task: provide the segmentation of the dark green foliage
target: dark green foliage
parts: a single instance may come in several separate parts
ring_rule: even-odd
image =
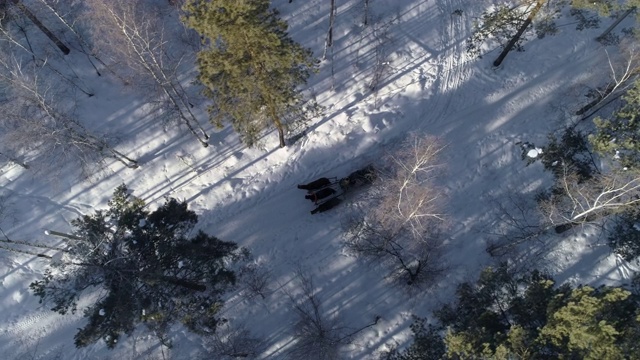
[[[255,146],[266,129],[276,129],[279,134],[281,147],[285,146],[284,132],[318,114],[319,109],[315,102],[307,102],[298,89],[317,68],[317,62],[312,56],[311,51],[302,47],[291,39],[287,32],[287,25],[270,6],[270,0],[190,0],[185,5],[185,23],[198,32],[203,40],[203,48],[198,55],[199,80],[205,87],[204,94],[214,102],[209,109],[212,122],[220,127],[225,123],[231,123],[246,145]]]
[[[538,0],[526,0],[517,3],[515,6],[511,3],[506,2],[497,6],[492,11],[486,11],[482,13],[478,22],[474,24],[474,30],[471,36],[467,41],[466,51],[472,55],[482,57],[481,51],[482,45],[490,41],[494,41],[504,48],[514,36],[525,22],[528,16],[535,15],[534,22],[533,22],[537,38],[543,38],[548,35],[553,35],[558,32],[558,28],[555,22],[556,18],[560,16],[560,10],[563,4],[561,3],[554,3],[552,8],[548,7],[545,9],[553,11],[543,14],[538,14],[532,13]],[[518,51],[524,51],[523,44],[528,41],[527,32],[514,43],[512,49]]]
[[[636,343],[628,341],[624,335],[626,331],[637,331],[640,325],[636,318],[640,315],[638,298],[631,296],[629,292],[620,288],[603,287],[596,289],[585,287],[572,288],[567,285],[556,287],[554,281],[548,276],[535,271],[523,276],[513,276],[504,265],[494,270],[490,268],[484,271],[476,285],[462,284],[459,288],[456,305],[447,305],[437,314],[443,325],[450,328],[445,340],[449,355],[456,354],[466,357],[491,358],[511,357],[522,358],[592,358],[598,354],[615,354],[616,348],[623,352]],[[598,346],[585,345],[582,339],[601,339]]]
[[[596,14],[592,12],[587,11],[583,9],[575,8],[570,9],[570,15],[574,17],[577,21],[576,29],[580,31],[586,29],[595,28],[599,28],[600,24],[600,17]]]
[[[559,30],[554,18],[549,17],[545,17],[539,21],[534,26],[537,38],[541,39],[549,35],[556,35],[559,31]]]
[[[523,14],[506,5],[500,5],[490,12],[486,11],[481,14],[481,19],[474,27],[474,31],[472,35],[467,41],[467,45],[466,49],[468,53],[477,56],[481,56],[481,45],[490,38],[494,38],[499,44],[504,44],[515,34],[526,18]],[[522,51],[522,45],[527,39],[523,36],[515,45],[517,50]]]
[[[557,286],[550,277],[537,271],[521,275],[513,274],[504,264],[496,268],[488,268],[483,271],[476,284],[464,283],[459,286],[455,301],[435,313],[442,327],[426,326],[424,319],[417,319],[412,326],[415,342],[404,352],[392,351],[381,358],[387,360],[458,359],[639,359],[638,335],[640,331],[640,297],[620,287],[605,287],[593,288],[586,286],[572,288],[568,285]],[[443,328],[447,329],[443,336]]]
[[[627,261],[631,261],[640,256],[640,218],[639,209],[636,207],[621,214],[616,218],[615,223],[608,238],[609,244],[615,253],[619,255]]]
[[[411,326],[411,330],[414,335],[414,342],[401,358],[403,360],[434,360],[441,359],[445,352],[445,345],[436,327],[432,325],[426,326],[424,319],[415,319],[414,323]]]
[[[639,354],[635,352],[637,339],[629,338],[627,334],[637,333],[640,328],[640,318],[638,308],[638,298],[634,296],[628,291],[619,287],[600,287],[596,289],[586,286],[582,286],[573,290],[567,298],[566,304],[552,312],[546,325],[541,329],[536,340],[541,348],[532,350],[533,354],[549,355],[559,358],[592,359],[637,359]]]
[[[520,293],[511,300],[510,311],[514,323],[529,331],[533,331],[544,326],[548,319],[547,317],[549,312],[553,313],[557,308],[561,306],[571,289],[567,284],[563,285],[557,288],[554,287],[554,282],[551,277],[537,271],[535,271],[525,277],[521,278],[520,283],[526,286],[524,292]]]
[[[598,170],[595,165],[588,146],[588,142],[585,135],[571,128],[567,128],[562,134],[561,138],[556,138],[554,134],[549,134],[549,143],[542,148],[543,152],[541,160],[546,170],[550,171],[557,177],[561,177],[567,172],[577,174],[581,180],[586,180],[591,178]]]
[[[638,0],[621,0],[623,1],[615,0],[571,0],[571,6],[576,9],[585,9],[593,11],[603,17],[615,17],[616,12],[623,11],[629,8],[633,7],[637,7],[640,3]]]
[[[457,303],[446,305],[435,314],[444,326],[450,327],[452,331],[457,332],[466,331],[469,336],[474,339],[474,345],[481,349],[482,343],[494,344],[502,339],[511,324],[507,316],[508,304],[517,294],[518,282],[508,271],[506,266],[501,266],[495,269],[491,268],[485,269],[481,274],[477,284],[464,283],[458,286],[456,293]]]
[[[380,360],[438,360],[442,359],[445,353],[445,345],[439,329],[435,326],[431,324],[427,325],[425,319],[415,317],[414,321],[411,325],[411,329],[413,336],[413,343],[406,350],[401,352],[394,350],[382,355]]]
[[[34,282],[29,286],[41,302],[52,304],[52,309],[62,314],[76,311],[77,302],[85,292],[94,295],[96,301],[83,310],[89,324],[79,330],[75,337],[75,345],[82,348],[103,338],[111,349],[122,334],[130,334],[139,323],[143,323],[159,337],[166,342],[166,331],[172,323],[180,322],[196,333],[209,334],[215,331],[218,321],[216,314],[222,306],[221,296],[235,281],[235,273],[228,267],[229,261],[237,260],[246,255],[235,243],[224,242],[199,230],[194,237],[188,237],[197,222],[197,214],[187,209],[187,203],[171,199],[152,213],[147,210],[142,200],[129,195],[126,186],[116,188],[108,209],[73,220],[74,235],[83,240],[68,240],[66,258],[48,268],[43,279]]]
[[[561,178],[569,174],[576,174],[581,182],[590,179],[599,171],[596,166],[589,147],[589,143],[586,136],[580,132],[570,128],[566,128],[558,139],[554,132],[548,135],[548,143],[542,147],[542,152],[537,158],[531,158],[527,156],[527,151],[536,147],[532,144],[528,143],[518,143],[522,149],[522,159],[526,161],[528,165],[536,161],[541,161],[545,169],[553,173],[556,178]]]
[[[594,122],[596,126],[596,131],[594,135],[589,136],[589,141],[593,144],[594,150],[604,157],[609,158],[616,158],[619,162],[621,166],[632,167],[639,167],[640,163],[640,119],[638,115],[640,112],[640,82],[636,81],[633,87],[629,89],[623,98],[624,106],[613,114],[609,119],[596,118]]]

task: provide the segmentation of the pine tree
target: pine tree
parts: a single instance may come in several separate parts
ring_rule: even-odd
[[[640,0],[596,0],[574,0],[570,2],[574,10],[581,11],[584,9],[594,11],[601,17],[616,17],[616,20],[595,39],[600,41],[608,39],[615,39],[615,37],[611,37],[610,33],[628,16],[632,13],[636,12],[636,22],[640,17],[640,13],[637,12],[637,7],[640,6]]]
[[[404,351],[400,352],[395,349],[383,355],[379,360],[438,360],[442,359],[445,352],[445,344],[441,336],[437,327],[431,324],[427,325],[425,319],[415,317],[413,322],[410,327],[413,335],[414,342]]]
[[[192,237],[187,237],[197,222],[197,214],[187,209],[187,203],[170,199],[155,211],[149,213],[142,200],[129,195],[126,186],[122,185],[116,189],[106,211],[100,210],[72,221],[74,236],[82,240],[69,240],[65,255],[61,261],[50,265],[43,279],[34,282],[29,286],[42,303],[53,304],[52,310],[64,314],[77,311],[77,304],[84,293],[91,293],[93,301],[83,312],[89,323],[75,334],[75,346],[84,347],[104,338],[109,348],[113,348],[122,334],[130,334],[139,323],[143,323],[166,344],[166,331],[172,323],[181,322],[189,329],[199,334],[213,334],[219,321],[217,314],[223,305],[221,296],[235,281],[236,277],[229,264],[247,254],[234,243],[222,241],[201,231]]]
[[[435,313],[440,324],[425,326],[425,319],[416,318],[411,328],[414,341],[407,349],[401,352],[394,350],[381,356],[380,360],[467,359],[613,359],[640,359],[640,346],[637,341],[640,331],[640,295],[637,288],[632,287],[630,291],[622,287],[598,287],[581,286],[574,288],[567,284],[559,286],[548,276],[537,271],[520,275],[515,274],[505,266],[483,270],[476,284],[466,283],[459,285],[455,301]]]
[[[593,287],[586,286],[574,289],[567,304],[551,314],[549,321],[540,331],[539,341],[551,343],[562,350],[561,354],[570,358],[593,359],[625,359],[623,346],[618,342],[621,332],[620,325],[624,324],[625,318],[620,318],[611,315],[633,315],[633,311],[629,314],[625,312],[621,314],[616,314],[616,308],[610,308],[624,303],[631,295],[629,291],[619,288],[602,288],[597,291]]]
[[[640,330],[640,299],[637,294],[620,287],[604,287],[594,288],[586,286],[572,288],[568,285],[557,286],[550,277],[536,271],[523,275],[515,275],[504,266],[485,269],[476,284],[463,283],[459,286],[456,301],[435,313],[442,328],[447,329],[444,335],[430,332],[430,345],[439,344],[441,338],[446,348],[446,358],[458,359],[640,359],[637,341]],[[414,331],[415,344],[408,348],[419,353],[404,352],[404,357],[389,357],[393,359],[430,359],[432,349],[420,347],[421,336]]]
[[[635,259],[640,256],[640,230],[637,225],[640,219],[640,209],[636,206],[635,206],[617,216],[608,238],[608,244],[616,254],[620,256],[627,261],[631,263]]]
[[[633,87],[629,89],[623,97],[625,104],[621,109],[617,111],[608,119],[598,118],[594,120],[596,127],[596,132],[589,139],[593,146],[595,151],[606,157],[612,158],[613,157],[619,158],[623,166],[632,167],[640,167],[640,119],[637,114],[640,110],[640,81],[636,81]]]
[[[555,3],[551,6],[547,6],[544,11],[540,11],[543,5],[549,2],[542,0],[518,0],[514,2],[504,2],[482,13],[478,20],[474,25],[473,33],[467,41],[467,52],[472,55],[482,57],[484,45],[499,43],[503,50],[502,54],[494,61],[494,66],[498,66],[510,50],[524,51],[523,44],[528,40],[526,32],[532,22],[535,26],[536,34],[539,38],[557,33],[557,27],[554,21],[563,3]]]
[[[608,17],[616,12],[623,11],[640,6],[640,0],[621,0],[623,1],[616,0],[571,0],[571,6],[577,8],[582,8],[597,11],[600,15]]]
[[[218,126],[231,123],[246,145],[255,146],[265,130],[275,128],[278,133],[281,147],[285,146],[285,133],[293,124],[305,121],[317,111],[316,103],[309,104],[298,90],[299,86],[305,84],[312,71],[316,70],[317,64],[310,50],[304,48],[292,40],[287,33],[287,23],[278,17],[278,12],[269,8],[270,0],[189,0],[184,7],[186,14],[183,20],[200,34],[204,45],[198,56],[199,80],[205,87],[204,94],[214,102],[209,108],[212,122]]]

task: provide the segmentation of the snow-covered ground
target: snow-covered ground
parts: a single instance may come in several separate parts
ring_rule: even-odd
[[[80,77],[97,95],[83,100],[78,110],[87,122],[120,138],[118,149],[142,162],[140,169],[129,169],[115,162],[99,180],[80,181],[71,169],[51,179],[9,163],[1,169],[0,186],[7,195],[10,210],[1,225],[10,238],[54,244],[62,240],[44,235],[44,230],[68,231],[70,220],[105,206],[115,187],[123,183],[153,207],[168,197],[185,199],[201,218],[198,227],[213,235],[249,247],[257,261],[271,270],[273,293],[264,300],[231,293],[222,315],[233,325],[243,325],[266,343],[263,358],[277,359],[284,355],[295,319],[287,292],[295,292],[294,272],[300,267],[312,275],[324,310],[344,325],[357,330],[380,317],[379,323],[360,333],[352,346],[344,349],[343,358],[368,359],[387,346],[405,341],[412,314],[425,316],[449,300],[458,282],[475,279],[480,269],[493,261],[484,250],[500,215],[498,203],[508,207],[513,196],[532,194],[548,185],[550,178],[538,163],[526,167],[517,141],[543,144],[549,132],[560,130],[571,118],[567,116],[586,103],[585,87],[601,85],[609,75],[605,47],[593,40],[602,29],[575,31],[570,18],[559,18],[560,32],[555,36],[529,39],[525,52],[512,52],[498,69],[492,66],[497,50],[479,59],[469,57],[464,50],[473,22],[491,1],[469,0],[370,0],[370,23],[363,26],[363,0],[338,0],[333,47],[307,85],[327,112],[310,124],[308,135],[289,147],[278,149],[275,133],[265,138],[266,150],[244,148],[230,129],[214,130],[208,149],[203,148],[182,128],[167,128],[149,116],[142,96],[117,82],[96,77],[80,55],[68,55],[81,68]],[[406,293],[385,281],[383,270],[354,258],[343,249],[341,231],[348,204],[311,217],[312,206],[295,186],[322,176],[343,177],[377,158],[413,130],[437,136],[446,146],[442,160],[447,170],[440,180],[446,192],[448,220],[446,252],[447,272],[435,287],[417,295]],[[40,276],[47,262],[41,258],[0,251],[0,352],[2,358],[71,359],[106,358],[138,359],[153,356],[180,359],[194,358],[201,345],[198,338],[178,329],[173,334],[174,348],[163,348],[149,335],[139,330],[110,352],[100,343],[77,351],[72,337],[83,322],[81,314],[61,316],[38,304],[27,285]],[[612,255],[602,239],[579,233],[565,239],[555,238],[539,264],[563,281],[594,284],[617,283],[628,278],[632,269]],[[273,4],[289,23],[292,37],[321,57],[329,21],[329,0],[275,0]],[[386,66],[374,91],[370,91],[378,53]],[[200,119],[206,120],[205,105],[198,107]]]

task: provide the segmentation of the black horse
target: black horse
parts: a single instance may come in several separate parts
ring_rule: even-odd
[[[298,189],[308,190],[309,191],[313,191],[321,189],[328,186],[332,183],[330,179],[328,178],[323,177],[311,182],[307,184],[297,185]]]
[[[311,214],[321,213],[327,211],[340,204],[343,200],[338,197],[334,197],[330,199],[317,206],[314,210],[311,211]]]
[[[305,199],[309,199],[317,204],[318,200],[320,200],[328,197],[336,193],[336,190],[330,187],[326,187],[324,188],[310,193],[306,195],[305,194]]]

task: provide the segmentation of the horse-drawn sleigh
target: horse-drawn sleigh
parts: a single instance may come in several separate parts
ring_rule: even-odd
[[[344,178],[339,179],[335,177],[331,178],[322,177],[306,184],[298,185],[298,189],[307,190],[305,198],[313,201],[317,207],[311,211],[311,215],[329,210],[340,204],[344,199],[344,195],[364,185],[371,184],[376,176],[375,169],[371,164],[359,170],[355,171],[348,176]]]

